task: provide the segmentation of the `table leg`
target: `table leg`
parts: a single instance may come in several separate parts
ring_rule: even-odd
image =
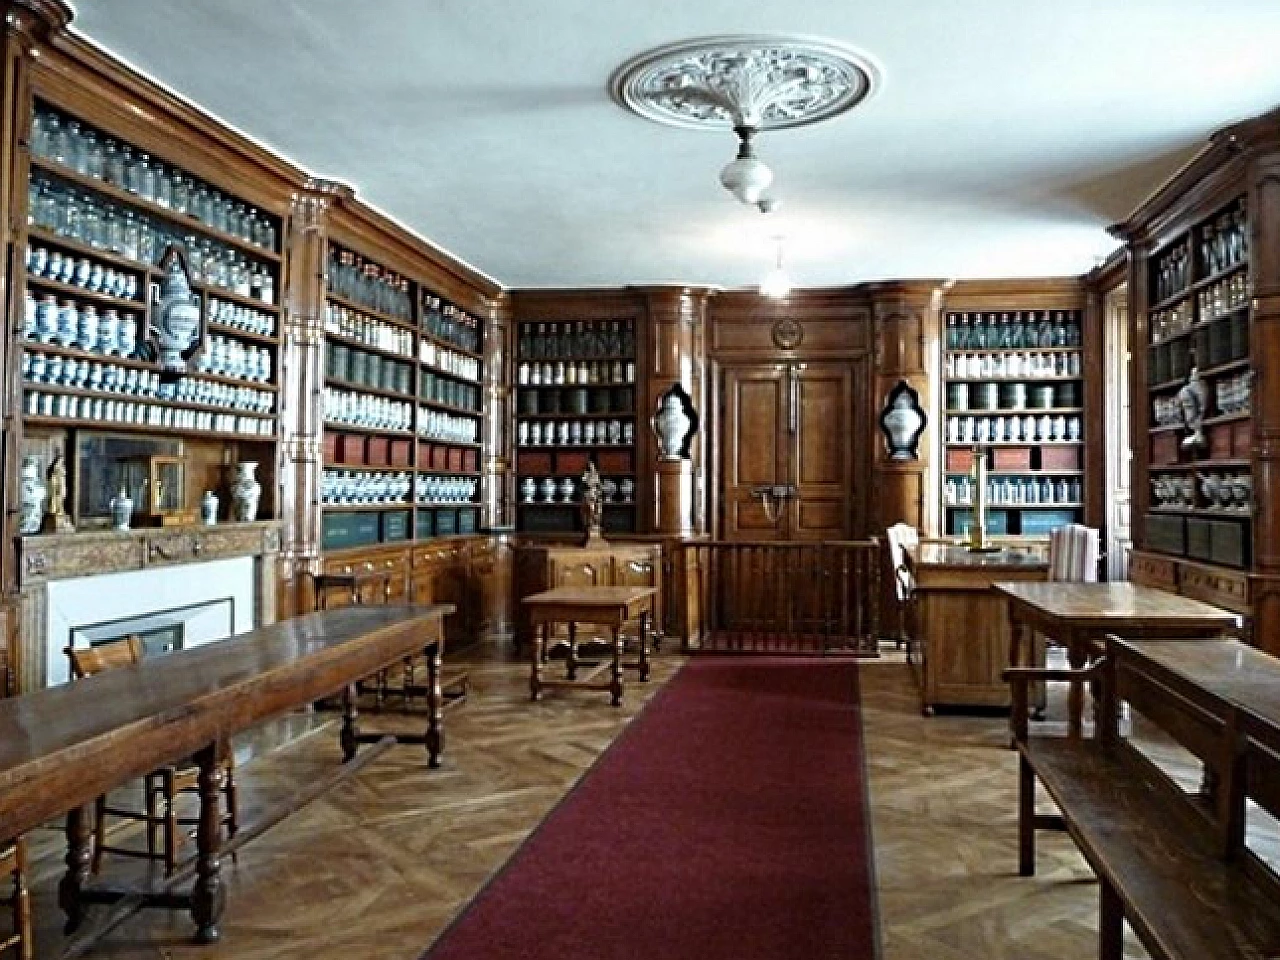
[[[197,829],[196,879],[191,898],[191,912],[197,927],[195,942],[206,944],[216,942],[219,938],[218,924],[225,907],[226,891],[220,876],[221,865],[219,853],[222,827],[221,796],[225,772],[223,766],[219,761],[217,745],[211,744],[200,751],[195,757],[199,766],[198,786],[200,801],[200,811]]]
[[[1072,679],[1069,685],[1069,700],[1068,737],[1080,738],[1082,734],[1083,702],[1084,687],[1081,681]],[[1067,649],[1069,664],[1073,670],[1081,670],[1087,665],[1088,653],[1081,638],[1074,636],[1067,636]]]
[[[576,621],[571,620],[568,624],[568,649],[566,659],[566,675],[568,680],[572,681],[576,680],[578,662],[577,653],[577,642]]]
[[[535,701],[540,700],[541,686],[542,650],[547,642],[548,624],[544,623],[539,628],[535,626],[531,644],[531,676],[530,681],[531,699]]]
[[[639,677],[642,682],[648,682],[650,674],[650,666],[648,656],[648,650],[650,639],[650,613],[646,611],[641,614],[640,621]]]
[[[92,852],[91,848],[88,812],[88,807],[78,807],[68,812],[66,822],[67,851],[65,859],[67,870],[59,885],[58,902],[66,917],[64,933],[71,934],[79,928],[84,918],[84,905],[81,894],[89,876]]]
[[[623,651],[623,639],[619,626],[614,626],[612,630],[613,652],[610,687],[611,703],[615,708],[621,705],[623,688],[622,675]]]
[[[358,700],[358,685],[353,683],[346,686],[343,692],[342,709],[342,724],[340,732],[340,745],[342,749],[344,762],[348,762],[356,756],[359,740],[357,698]]]
[[[439,767],[444,745],[444,737],[442,725],[442,708],[443,694],[441,686],[442,662],[442,644],[438,642],[431,645],[427,651],[428,682],[427,686],[428,726],[426,734],[426,741],[429,757],[429,767],[434,768]]]

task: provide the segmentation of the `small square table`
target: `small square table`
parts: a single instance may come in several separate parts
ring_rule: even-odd
[[[624,666],[637,666],[642,683],[648,680],[650,669],[648,654],[650,624],[657,588],[646,586],[583,586],[579,587],[558,587],[525,597],[521,602],[527,607],[534,636],[531,657],[531,696],[534,701],[540,699],[542,689],[550,687],[571,687],[610,691],[612,706],[620,706],[623,690],[622,671]],[[578,678],[577,626],[579,622],[602,625],[611,629],[612,647],[610,660],[594,665],[585,676]],[[551,626],[557,623],[567,624],[569,639],[565,679],[542,679],[542,665],[549,643]],[[635,664],[623,664],[624,648],[621,627],[637,619],[639,623],[639,659]],[[595,680],[606,668],[611,672],[608,682]]]
[[[1082,669],[1090,657],[1102,651],[1108,633],[1127,639],[1154,638],[1188,640],[1218,639],[1241,626],[1242,618],[1233,612],[1167,591],[1130,582],[997,582],[992,587],[1007,600],[1011,633],[1010,666],[1022,666],[1022,648],[1030,650],[1033,630],[1066,646],[1071,667]],[[1079,683],[1071,683],[1068,735],[1081,735],[1084,691]]]

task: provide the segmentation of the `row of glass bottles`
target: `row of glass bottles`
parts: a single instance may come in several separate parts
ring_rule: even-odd
[[[1190,258],[1188,244],[1184,242],[1161,256],[1156,262],[1153,269],[1153,302],[1158,303],[1184,291],[1190,283]]]
[[[520,446],[559,445],[632,445],[635,441],[635,427],[633,422],[614,419],[591,421],[522,421],[518,424],[517,441]]]
[[[459,348],[473,352],[480,352],[481,344],[480,325],[478,319],[452,305],[442,305],[440,298],[432,295],[424,295],[422,305],[422,325],[425,332],[429,335]]]
[[[274,338],[276,330],[276,321],[274,316],[268,313],[242,304],[221,300],[211,295],[208,299],[209,320],[248,333]]]
[[[635,345],[633,320],[628,319],[621,321],[587,320],[556,322],[522,323],[517,346],[518,357],[537,360],[550,359],[625,357],[634,355]]]
[[[406,322],[412,322],[412,299],[408,279],[352,252],[331,246],[326,281],[330,292],[351,300],[368,309],[395,317]]]
[[[33,385],[59,386],[71,389],[135,396],[177,403],[189,403],[255,413],[270,414],[275,410],[275,393],[244,386],[239,387],[190,377],[162,381],[158,372],[34,351],[24,351],[21,360],[21,369],[24,382]]]
[[[636,365],[634,361],[583,361],[534,364],[522,361],[517,368],[517,384],[538,386],[631,384],[636,380]]]
[[[218,413],[137,401],[84,397],[65,394],[51,394],[33,390],[26,393],[25,409],[28,416],[133,425],[207,433],[211,432],[251,437],[272,437],[275,433],[274,420],[228,413]]]
[[[240,379],[261,383],[271,382],[272,360],[270,350],[264,347],[244,343],[233,338],[215,335],[209,337],[205,349],[197,356],[196,367],[199,372],[235,379]]]
[[[1246,304],[1249,299],[1248,272],[1240,271],[1203,289],[1197,296],[1200,321],[1215,319]]]
[[[418,433],[422,438],[457,443],[477,443],[479,436],[479,421],[470,417],[457,415],[444,411],[419,407]]]
[[[366,315],[348,307],[330,302],[325,306],[325,331],[349,338],[378,349],[413,358],[416,337],[413,331]]]
[[[322,503],[329,505],[340,505],[407,504],[413,485],[412,473],[404,471],[394,474],[383,472],[331,470],[327,469],[322,472]]]
[[[196,281],[269,304],[275,304],[275,281],[267,265],[251,261],[232,246],[184,232],[181,228],[115,202],[41,177],[33,176],[29,184],[28,223],[73,241],[138,262],[157,266],[169,244],[176,244],[184,249],[192,277]]]
[[[124,299],[136,300],[139,292],[139,275],[91,260],[87,257],[78,257],[42,247],[28,245],[26,249],[26,268],[29,277],[38,280],[47,280],[78,287],[88,292]]]
[[[1071,376],[1080,376],[1082,371],[1082,355],[1078,352],[1053,353],[947,353],[944,363],[946,378],[972,379],[976,378],[993,379],[1027,378],[1032,379]]]
[[[46,109],[38,109],[32,121],[30,149],[35,156],[66,165],[81,175],[100,180],[181,214],[190,216],[210,228],[233,236],[249,244],[274,252],[277,247],[277,233],[272,217],[253,206],[226,196],[202,181],[78,121],[60,116]]]
[[[1070,347],[1081,346],[1082,338],[1079,316],[1070,311],[1017,311],[1010,313],[949,313],[947,317],[947,348],[951,350],[1011,349]]]
[[[461,354],[428,340],[424,340],[420,343],[419,356],[422,363],[440,372],[475,382],[480,380],[480,361],[473,357]]]
[[[438,476],[419,476],[416,483],[417,490],[416,499],[418,503],[441,504],[456,504],[473,502],[479,487],[479,479],[474,477]]]
[[[1185,299],[1172,306],[1152,313],[1150,326],[1153,345],[1168,338],[1182,334],[1192,327],[1195,322],[1191,301]]]
[[[24,303],[23,334],[25,339],[49,345],[55,344],[65,348],[75,348],[104,355],[133,356],[137,348],[140,318],[128,312],[121,313],[114,308],[106,308],[100,313],[93,304],[80,305],[70,298],[59,301],[51,293],[38,298],[28,289]]]
[[[998,506],[1015,505],[1079,505],[1082,500],[1082,485],[1079,479],[1022,478],[992,478],[987,481],[987,504]],[[969,476],[948,477],[944,489],[944,500],[947,506],[969,506],[974,502],[975,484]]]
[[[953,444],[994,443],[1072,442],[1080,441],[1082,428],[1081,418],[1077,416],[1043,414],[1039,416],[1028,414],[1024,416],[951,416],[947,418],[946,433],[948,442]]]
[[[1247,259],[1249,246],[1247,215],[1245,202],[1242,198],[1234,208],[1223,212],[1210,223],[1205,223],[1201,228],[1200,251],[1200,263],[1203,277],[1234,267]]]
[[[324,418],[326,422],[354,425],[374,429],[406,431],[412,428],[412,404],[384,397],[358,393],[326,387],[324,391]]]
[[[425,372],[420,382],[420,395],[422,399],[451,406],[481,412],[481,399],[479,387],[454,380],[447,377],[440,377],[430,372]]]

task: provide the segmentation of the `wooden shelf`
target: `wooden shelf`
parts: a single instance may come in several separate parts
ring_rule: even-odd
[[[456,470],[448,470],[429,468],[419,466],[415,468],[411,468],[415,473],[436,476],[448,476],[452,477],[457,476],[473,478],[482,476],[479,471]],[[352,468],[355,469],[364,469],[362,468]]]
[[[1229,373],[1246,369],[1251,366],[1251,360],[1247,358],[1243,358],[1204,368],[1199,370],[1201,378],[1220,376]],[[1187,375],[1153,384],[1148,384],[1145,389],[1149,394],[1162,392],[1176,388],[1180,388],[1187,383]]]
[[[473,442],[439,439],[419,435],[415,438],[421,442],[469,449],[482,449],[482,444],[478,442]]]
[[[83,175],[61,163],[32,155],[29,160],[32,168],[148,213],[156,217],[237,249],[252,257],[277,264],[281,261],[280,255],[272,250],[258,246],[241,238],[207,225],[189,214],[184,214],[102,180]],[[252,206],[265,215],[267,211],[245,201],[247,206]],[[277,240],[282,240],[282,231],[277,229]]]
[[[986,441],[982,442],[976,441],[969,442],[963,441],[945,441],[944,446],[970,449],[975,446],[988,447],[1025,447],[1048,446],[1080,446],[1084,444],[1083,440],[1037,440],[1033,441]]]
[[[148,306],[145,302],[92,291],[75,285],[53,280],[26,273],[27,286],[64,294],[68,298],[93,302],[129,310],[145,312]]]
[[[1209,275],[1193,283],[1190,288],[1195,292],[1209,286],[1249,267],[1249,261],[1247,257],[1226,268]]]
[[[387,473],[387,474],[420,472],[412,466],[353,465],[325,462],[322,469],[327,470],[354,472]]]
[[[419,360],[420,366],[435,375],[449,378],[471,386],[478,386],[482,385],[482,377],[472,378],[462,374],[449,372],[429,363],[425,361]]]
[[[1154,514],[1191,516],[1215,519],[1233,519],[1247,521],[1252,520],[1253,515],[1251,511],[1236,512],[1206,508],[1174,507],[1167,507],[1149,506],[1148,512]]]
[[[1252,461],[1247,459],[1230,458],[1194,461],[1190,463],[1168,464],[1149,464],[1147,473],[1162,472],[1189,472],[1204,469],[1227,468],[1252,468]]]
[[[550,508],[573,509],[578,508],[582,505],[580,500],[547,502],[539,501],[529,501],[517,500],[517,506],[521,508]],[[634,508],[637,502],[633,501],[605,501],[603,505],[606,508]]]
[[[477,509],[483,505],[474,501],[451,502],[441,501],[419,501],[414,505],[420,509],[449,509],[453,508],[460,509],[466,508]]]
[[[412,509],[413,503],[387,503],[373,504],[367,503],[355,504],[325,503],[320,503],[321,509],[345,512],[384,512],[388,511]]]
[[[383,397],[401,402],[411,399],[411,396],[394,390],[388,390],[378,387],[359,384],[329,376],[325,376],[325,385],[351,392]]]
[[[1189,286],[1181,291],[1149,307],[1149,313],[1152,313],[1168,309],[1180,303],[1190,297],[1193,289]]]
[[[985,472],[989,478],[1002,477],[1021,477],[1025,478],[1048,477],[1076,477],[1083,476],[1084,471],[1079,469],[1070,469],[1058,470],[1039,468],[1023,470],[989,470]],[[946,470],[945,474],[949,476],[966,477],[972,477],[971,470]]]
[[[1082,375],[1046,376],[1018,376],[1014,377],[1006,376],[974,377],[948,377],[944,379],[944,384],[957,383],[1022,383],[1028,386],[1047,383],[1080,381],[1084,379]]]
[[[1026,407],[1022,408],[974,409],[944,409],[943,414],[950,416],[1016,416],[1053,414],[1081,414],[1085,411],[1083,407],[1067,407],[1037,408]]]
[[[344,432],[351,432],[377,436],[385,436],[395,438],[413,438],[414,434],[409,430],[398,430],[386,428],[369,427],[352,424],[341,423],[325,420],[324,425],[325,429]]]
[[[348,308],[368,318],[384,322],[389,325],[412,331],[416,336],[422,333],[412,320],[406,320],[384,313],[363,305],[331,290],[326,290],[325,297],[331,302]]]
[[[479,361],[483,361],[483,354],[455,344],[441,337],[435,336],[424,330],[420,330],[419,332],[422,339],[439,347]]]
[[[1207,417],[1203,419],[1203,425],[1208,426],[1218,424],[1235,422],[1252,419],[1252,411],[1244,411],[1227,414],[1221,414],[1211,417]]]
[[[1029,504],[1025,503],[1011,503],[1007,504],[993,502],[988,499],[987,504],[987,510],[1044,510],[1067,509],[1083,509],[1084,505],[1082,502],[1044,503]],[[973,510],[975,505],[971,503],[965,504],[944,504],[947,509],[958,510]]]
[[[273,336],[246,331],[239,328],[218,322],[211,319],[207,321],[207,327],[210,332],[233,337],[243,340],[275,347],[279,347],[280,343],[279,339]]]
[[[534,414],[520,413],[516,414],[516,420],[566,420],[570,421],[581,420],[589,420],[594,421],[607,418],[633,418],[637,415],[633,410],[624,412],[592,413],[542,413]]]
[[[613,450],[635,450],[635,444],[619,443],[613,444],[609,443],[547,444],[528,444],[515,446],[518,451],[555,450],[594,450],[598,449]]]
[[[1073,346],[1049,347],[950,347],[946,348],[945,353],[955,355],[966,355],[986,353],[996,355],[1041,354],[1072,353],[1083,353],[1084,346],[1075,345]]]
[[[325,335],[326,339],[349,347],[395,360],[412,364],[418,361],[417,354],[411,353],[405,354],[364,343],[363,341],[334,332],[326,330]]]
[[[635,380],[630,382],[584,383],[544,384],[516,384],[514,389],[571,389],[582,388],[586,389],[599,388],[632,387],[636,386]]]
[[[484,414],[482,410],[476,410],[449,404],[439,401],[432,400],[424,397],[418,397],[417,402],[423,405],[455,414],[465,416],[476,418],[482,418]]]
[[[243,442],[276,442],[276,434],[261,435],[188,428],[169,427],[102,420],[89,420],[37,415],[24,415],[23,419],[25,424],[66,429],[88,429],[103,432],[124,432],[146,434],[156,436],[187,436],[236,440]],[[275,419],[271,417],[256,417],[267,420]],[[218,411],[226,414],[232,411]]]
[[[606,354],[608,355],[592,356],[579,355],[567,356],[534,358],[521,357],[516,359],[517,366],[521,363],[536,364],[540,365],[544,363],[572,363],[576,364],[583,363],[606,362],[610,363],[617,362],[632,362],[636,360],[636,356],[624,354]]]
[[[151,404],[156,406],[249,417],[265,420],[274,420],[278,415],[277,411],[265,412],[239,409],[186,400],[172,400],[151,396],[67,386],[24,381],[22,387],[24,391],[81,397],[92,400],[101,399],[140,404]]]
[[[160,366],[154,362],[87,351],[77,348],[43,343],[31,340],[23,340],[18,343],[21,347],[62,356],[153,372],[160,372]],[[273,382],[254,381],[197,371],[178,375],[240,387],[248,387],[269,392],[279,392],[279,386]],[[34,388],[43,385],[33,385]]]

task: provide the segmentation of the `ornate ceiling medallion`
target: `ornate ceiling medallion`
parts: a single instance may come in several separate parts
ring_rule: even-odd
[[[874,93],[880,81],[880,69],[865,54],[829,41],[779,35],[710,37],[670,44],[635,57],[617,69],[610,80],[610,92],[617,103],[643,117],[669,125],[716,130],[745,127],[754,130],[780,129],[815,123],[848,111]]]

